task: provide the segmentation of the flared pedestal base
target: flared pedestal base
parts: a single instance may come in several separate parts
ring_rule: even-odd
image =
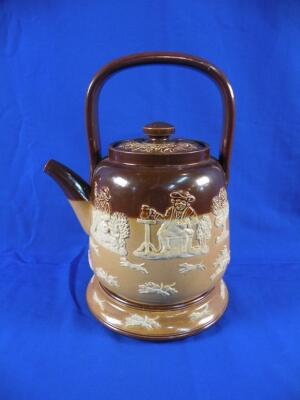
[[[97,279],[93,277],[88,286],[87,291],[87,303],[93,315],[107,327],[122,334],[140,339],[149,340],[173,340],[196,334],[212,325],[221,317],[225,310],[228,303],[228,293],[227,288],[223,280],[219,281],[214,288],[204,296],[200,297],[189,302],[173,306],[166,307],[152,306],[139,304],[126,301],[113,295],[101,286]]]

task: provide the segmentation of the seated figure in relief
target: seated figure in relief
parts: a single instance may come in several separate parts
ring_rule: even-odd
[[[192,248],[192,241],[194,234],[194,224],[193,217],[196,217],[196,211],[191,207],[191,203],[195,201],[195,197],[187,191],[181,190],[170,192],[171,206],[167,208],[164,214],[161,213],[147,205],[142,205],[141,210],[140,219],[147,220],[154,220],[161,223],[161,225],[157,232],[157,236],[159,244],[159,247],[155,253],[162,255],[179,255],[182,253],[189,253]]]
[[[187,253],[191,250],[194,231],[192,217],[196,217],[196,213],[190,205],[196,198],[187,191],[179,190],[181,191],[175,191],[170,194],[171,202],[172,205],[165,211],[163,218],[165,220],[162,224],[157,233],[159,244],[159,251],[162,253],[169,251],[173,248],[177,251]]]

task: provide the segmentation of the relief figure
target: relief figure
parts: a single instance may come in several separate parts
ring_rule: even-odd
[[[159,259],[179,257],[188,257],[203,254],[208,251],[207,241],[210,237],[211,233],[211,225],[209,216],[202,216],[198,217],[191,205],[195,200],[195,196],[184,190],[170,192],[170,205],[163,214],[148,205],[142,205],[140,217],[137,222],[145,224],[145,237],[143,243],[134,251],[134,255],[144,258],[153,259]],[[158,246],[156,247],[151,241],[151,226],[157,224],[161,225],[157,231]],[[195,235],[198,244],[193,245],[193,239]]]
[[[214,214],[215,218],[215,225],[216,227],[221,229],[221,233],[216,237],[216,243],[220,243],[228,237],[229,233],[227,226],[227,222],[229,214],[229,204],[227,198],[227,193],[225,187],[221,188],[217,196],[213,197],[212,204],[212,213]]]

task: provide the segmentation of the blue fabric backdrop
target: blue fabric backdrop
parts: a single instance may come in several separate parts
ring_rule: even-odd
[[[300,184],[300,123],[299,104],[300,82],[300,2],[296,0],[207,1],[81,0],[26,1],[2,0],[0,6],[0,138],[1,147],[0,236],[0,396],[0,400],[45,399],[223,399],[300,399],[300,289]],[[85,301],[85,289],[91,274],[87,264],[87,240],[60,190],[41,170],[48,158],[57,158],[87,179],[88,163],[83,111],[85,93],[91,77],[104,64],[122,55],[151,50],[182,51],[207,58],[222,69],[230,79],[236,95],[237,118],[230,187],[231,217],[232,261],[226,277],[230,292],[230,305],[222,320],[203,334],[183,341],[164,344],[144,343],[116,335],[98,324],[89,313]],[[132,69],[114,77],[105,87],[101,101],[101,119],[104,148],[113,140],[139,136],[143,125],[154,120],[163,120],[175,124],[178,136],[201,139],[210,143],[214,154],[218,151],[221,123],[221,102],[217,90],[209,80],[193,71],[168,66]]]

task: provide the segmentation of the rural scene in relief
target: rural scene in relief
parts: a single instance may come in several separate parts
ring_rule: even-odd
[[[216,227],[221,229],[221,233],[216,237],[216,243],[219,243],[228,237],[229,233],[228,229],[227,228],[227,221],[229,213],[229,204],[227,200],[227,193],[225,188],[221,188],[218,195],[213,198],[212,203],[212,213],[214,214],[215,218],[215,225]]]
[[[209,309],[208,303],[203,306],[199,307],[199,310],[195,310],[195,311],[191,313],[190,318],[193,321],[199,321],[203,318],[209,316],[211,313]]]
[[[111,196],[109,188],[105,186],[99,189],[97,183],[95,185],[95,206],[93,209],[91,231],[91,247],[98,256],[99,254],[98,244],[109,250],[119,255],[120,257],[120,266],[135,270],[147,274],[148,272],[143,263],[137,264],[130,262],[127,257],[128,253],[126,244],[127,240],[130,236],[130,227],[127,216],[123,213],[119,212],[112,212],[110,201],[111,200]],[[103,280],[108,280],[104,278],[104,274],[102,273]]]
[[[229,207],[225,188],[221,188],[218,194],[212,200],[210,215],[206,214],[198,216],[192,206],[196,199],[189,191],[185,190],[172,191],[169,195],[170,204],[163,213],[146,204],[142,205],[137,223],[143,224],[144,239],[133,252],[134,256],[147,260],[153,260],[189,257],[208,254],[209,250],[208,243],[212,236],[212,226],[218,227],[218,235],[214,240],[217,245],[228,237],[227,221],[229,212]],[[100,245],[118,255],[120,267],[127,268],[147,276],[149,273],[144,262],[140,263],[133,263],[128,259],[127,242],[130,236],[130,227],[128,219],[124,213],[112,210],[110,189],[106,186],[99,188],[96,182],[95,187],[95,199],[92,214],[90,245],[94,252],[99,255],[99,245]],[[178,293],[175,282],[170,284],[157,283],[150,281],[138,285],[137,292],[141,294],[155,294],[166,296]],[[217,278],[225,269],[229,262],[230,256],[228,248],[225,244],[217,255],[213,265],[213,274],[209,277],[211,281]],[[118,277],[111,275],[100,266],[94,266],[94,271],[98,278],[106,282],[109,286],[119,287]],[[178,264],[177,270],[181,275],[196,270],[203,271],[207,270],[207,266],[202,263],[194,263],[184,262]]]
[[[192,203],[197,199],[189,191],[179,190],[170,193],[170,205],[163,214],[148,205],[142,205],[140,215],[138,222],[144,225],[144,240],[134,252],[135,256],[146,259],[166,259],[182,257],[189,257],[208,253],[209,248],[207,243],[211,236],[212,223],[210,217],[207,215],[198,216],[192,206]],[[153,225],[160,225],[156,232],[158,245],[154,245],[151,239],[151,229]]]
[[[222,250],[221,250],[217,256],[217,257],[213,264],[214,268],[214,271],[210,277],[210,280],[213,280],[217,278],[220,274],[224,272],[226,268],[230,261],[230,253],[226,245],[225,244]]]
[[[96,243],[100,244],[107,249],[121,256],[127,256],[126,241],[130,235],[130,228],[127,217],[124,213],[116,212],[112,212],[110,203],[111,197],[109,187],[104,187],[99,190],[96,182],[95,187],[95,207],[93,210],[91,232],[92,237]]]
[[[201,263],[197,264],[183,263],[179,265],[179,272],[182,274],[195,270],[199,270],[204,271],[208,268],[203,264]]]
[[[126,327],[133,326],[139,326],[148,329],[158,328],[161,326],[158,320],[159,317],[152,318],[147,316],[148,315],[142,316],[137,314],[133,314],[125,318],[125,325]]]
[[[114,276],[110,275],[101,267],[95,267],[94,270],[95,273],[98,278],[101,279],[105,282],[110,286],[115,287],[119,287],[118,278]]]
[[[178,293],[177,289],[175,287],[176,283],[175,282],[171,284],[165,284],[161,283],[159,284],[152,282],[145,282],[144,284],[140,284],[138,288],[139,293],[148,294],[156,294],[164,296],[171,296],[169,295],[174,294]]]

